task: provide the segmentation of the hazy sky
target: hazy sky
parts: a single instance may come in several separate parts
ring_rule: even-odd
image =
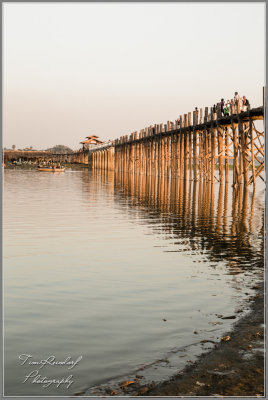
[[[30,146],[40,149],[63,144],[75,149],[80,147],[79,142],[92,133],[103,139],[114,139],[153,124],[176,119],[179,115],[193,110],[195,106],[201,107],[210,106],[222,98],[231,98],[235,91],[248,96],[252,107],[262,105],[262,88],[265,83],[265,3],[123,3],[4,3],[3,12],[3,104],[3,145],[10,148],[14,143],[18,149]]]

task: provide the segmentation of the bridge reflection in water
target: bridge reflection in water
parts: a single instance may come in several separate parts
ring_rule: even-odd
[[[115,201],[124,204],[128,212],[138,212],[138,216],[151,219],[152,227],[156,235],[165,235],[175,246],[163,251],[186,252],[198,254],[204,254],[212,263],[225,259],[231,274],[237,274],[247,269],[257,268],[262,270],[264,263],[264,186],[259,185],[254,191],[246,186],[232,187],[231,182],[210,184],[210,182],[184,180],[158,176],[149,176],[137,174],[115,173],[113,171],[93,170],[92,175],[94,181],[107,185],[107,189],[113,187]]]

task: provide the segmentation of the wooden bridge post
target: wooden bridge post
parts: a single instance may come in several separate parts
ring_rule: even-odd
[[[241,120],[242,145],[242,156],[243,160],[244,180],[244,186],[247,186],[249,179],[249,167],[250,163],[249,154],[249,124],[248,122],[244,123]]]
[[[177,128],[177,124],[176,126],[176,133],[173,133],[172,138],[172,149],[173,167],[173,176],[176,177],[178,176],[178,168],[177,170],[178,164],[177,160],[178,154],[177,143],[178,139]]]
[[[120,140],[120,166],[119,168],[121,173],[123,170],[123,137],[121,137]]]
[[[161,142],[161,176],[164,176],[165,170],[165,136],[162,135]]]
[[[170,173],[173,178],[174,172],[174,132],[172,132],[170,136]]]
[[[142,170],[143,156],[143,143],[141,139],[139,142],[139,173],[142,174]],[[140,131],[139,137],[140,139],[142,138],[142,134]]]
[[[192,150],[192,137],[191,124],[192,126],[191,118],[191,114],[189,111],[188,116],[188,122],[189,130],[188,134],[189,150],[189,179],[192,180]]]
[[[132,134],[130,138],[130,140],[129,138],[130,142],[128,145],[129,149],[129,168],[128,172],[132,173],[133,171],[133,149],[134,147],[132,141],[131,143],[132,138]]]
[[[170,135],[166,137],[166,174],[169,178],[171,166],[171,137]]]
[[[136,173],[137,169],[137,142],[135,142],[132,144],[133,148],[133,172]],[[133,138],[133,140],[136,140],[136,133],[134,133]]]
[[[166,172],[165,173],[166,169],[166,138],[165,133],[166,135],[166,129],[164,132],[164,135],[162,137],[162,166],[161,164],[162,172],[162,176],[165,176]],[[164,124],[164,126],[164,130],[166,127]]]
[[[136,142],[134,144],[134,161],[133,168],[135,174],[137,171],[138,155],[138,143]],[[137,132],[135,132],[134,136],[135,134],[134,139],[136,140],[137,136]]]
[[[152,169],[153,157],[152,158],[153,152],[153,145],[152,147],[153,141],[153,127],[150,127],[149,133],[148,144],[148,151],[149,157],[148,162],[148,174],[151,178],[152,173]],[[152,181],[150,177],[150,185],[152,185]],[[151,187],[152,189],[152,186]]]
[[[105,170],[108,170],[108,149],[105,149]]]
[[[114,169],[116,173],[117,171],[117,139],[115,140],[114,155]]]
[[[146,144],[145,139],[143,139],[142,144],[142,173],[145,174],[146,174]]]
[[[239,159],[239,172],[238,183],[241,184],[243,183],[244,165],[243,162],[243,156],[244,140],[243,127],[240,119],[239,117],[238,128],[238,141]]]
[[[119,139],[116,140],[116,144],[117,146],[115,148],[115,163],[116,171],[118,174],[119,170],[119,156],[120,158],[119,151]]]
[[[123,170],[123,137],[121,137],[120,140],[120,167],[119,165],[120,174]]]
[[[223,144],[223,128],[221,128],[217,123],[217,127],[218,145],[218,149],[219,167],[219,176],[220,182],[222,182],[224,178],[224,156],[223,151],[224,153]]]
[[[157,139],[157,147],[158,161],[158,165],[157,163],[158,169],[158,177],[161,176],[161,167],[162,163],[161,159],[162,153],[161,147],[162,139],[162,129],[160,125],[159,135]],[[159,178],[158,179],[159,181]]]
[[[138,171],[140,175],[142,172],[142,144],[140,140],[138,143]],[[140,133],[139,136],[140,138]]]
[[[154,176],[155,176],[155,172],[156,154],[156,145],[155,147],[156,142],[156,138],[155,134],[156,132],[156,128],[154,128],[153,133],[151,147],[152,152],[151,155],[151,175]],[[154,180],[151,182],[155,182]],[[155,187],[154,185],[153,187]],[[155,186],[155,183],[154,184]]]
[[[123,164],[123,172],[125,173],[127,170],[127,147],[128,147],[126,143],[126,136],[124,136],[123,152],[124,161]]]
[[[205,179],[206,181],[210,180],[209,171],[209,166],[210,148],[209,133],[209,129],[207,126],[204,133],[205,135],[205,141],[204,145],[205,149],[204,153],[205,165]]]
[[[129,148],[129,171],[127,172],[133,173],[133,151],[134,147],[133,140],[133,134],[131,134],[129,138],[129,142],[131,143],[128,144]]]
[[[128,170],[128,163],[129,159],[128,154],[128,147],[129,147],[127,142],[127,138],[125,135],[124,140],[124,164],[123,171],[125,174]]]
[[[188,136],[188,132],[186,128],[184,131],[184,177],[185,181],[187,179],[188,171]],[[187,114],[184,114],[184,128],[188,127],[188,118]]]
[[[132,137],[132,141],[133,140],[131,145],[132,147],[132,172],[135,173],[136,171],[136,155],[137,143],[135,141],[136,137],[136,133],[133,133]]]
[[[132,158],[131,160],[132,152],[132,147],[131,143],[128,142],[126,145],[127,151],[127,156],[126,171],[124,172],[130,173],[128,172],[132,172]]]
[[[153,158],[154,156],[153,169],[153,175],[155,176],[157,175],[158,161],[158,136],[155,136],[154,139],[154,145],[153,149],[154,153]]]
[[[235,187],[238,183],[239,169],[238,150],[237,128],[237,124],[235,124],[232,116],[232,125],[233,143],[234,152],[233,167],[233,184]]]
[[[157,144],[157,137],[156,135],[157,129],[155,129],[155,136],[153,138],[153,172],[152,172],[155,177],[156,175],[156,171],[158,163],[157,158],[158,157],[157,154],[157,149],[158,151]]]
[[[116,171],[118,174],[119,170],[119,148],[118,146],[115,148],[115,163]],[[117,146],[118,145],[118,140],[115,142],[117,142]]]
[[[107,171],[111,169],[110,154],[110,149],[108,149],[110,148],[106,149],[106,167]]]
[[[128,168],[129,158],[128,153],[129,147],[127,142],[127,138],[128,137],[124,136],[124,162],[123,171],[124,173],[128,172]],[[126,177],[125,179],[127,179]]]
[[[249,121],[249,134],[251,145],[251,151],[252,175],[252,182],[253,180],[254,190],[255,190],[256,181],[256,177],[255,160],[254,142],[254,141],[252,125],[252,119],[250,116]]]
[[[184,177],[184,133],[182,132],[182,128],[184,128],[184,121],[181,115],[180,118],[180,178],[183,179]]]
[[[176,134],[176,173],[179,178],[181,173],[180,168],[180,149],[181,131],[181,115],[180,118],[178,130]]]
[[[147,175],[150,176],[151,174],[151,140],[150,133],[151,135],[151,130],[150,128],[149,135],[149,136],[147,140]]]
[[[136,142],[135,147],[135,173],[139,173],[140,172],[139,169],[139,142]],[[138,134],[136,131],[135,137],[136,141],[138,138]]]
[[[216,147],[215,136],[214,119],[213,111],[211,108],[211,161],[210,165],[211,169],[211,181],[214,182],[215,170],[215,145]]]
[[[103,171],[104,167],[104,151],[102,148],[101,153],[101,168]]]
[[[209,159],[208,161],[209,153],[209,140],[208,138],[209,132],[207,127],[205,127],[203,134],[203,162],[204,180],[207,181],[208,179],[208,165]],[[208,107],[205,107],[205,111],[204,122],[207,123],[208,121]]]
[[[125,157],[124,150],[124,137],[122,137],[121,140],[121,163],[120,170],[122,174],[124,171],[124,161]]]
[[[228,182],[229,182],[229,129],[227,126],[225,129],[225,181]]]
[[[95,152],[93,152],[92,155],[92,168],[95,169]]]
[[[204,120],[203,122],[203,110],[201,107],[200,112],[200,119],[199,123],[202,124],[203,124]],[[197,124],[198,126],[198,121]]]
[[[146,176],[149,176],[150,162],[150,146],[149,137],[151,128],[149,127],[150,128],[146,128],[146,133],[145,148],[146,154],[145,152],[146,162],[146,166],[145,164],[146,172]]]
[[[199,146],[198,162],[199,168],[199,179],[202,180],[204,176],[204,134],[205,130],[203,129],[198,132]]]
[[[149,176],[149,172],[150,158],[150,145],[148,136],[148,132],[147,132],[145,144],[146,156],[145,155],[146,159],[146,164],[145,166],[146,170],[146,176]]]
[[[198,115],[196,111],[194,111],[193,114],[193,169],[194,181],[197,181],[197,145],[196,134],[197,136],[196,130],[196,126],[198,123]]]
[[[110,160],[110,150],[108,147],[106,150],[106,169],[109,170],[110,168],[110,163],[111,165]]]

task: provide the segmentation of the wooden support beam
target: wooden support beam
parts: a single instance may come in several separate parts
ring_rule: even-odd
[[[185,181],[187,179],[188,171],[188,154],[189,150],[188,145],[189,147],[188,140],[188,133],[186,129],[184,132],[184,177]],[[187,114],[184,114],[184,127],[188,127],[188,118]]]
[[[183,179],[184,177],[184,134],[182,132],[182,128],[184,127],[184,123],[181,115],[180,118],[180,178]]]
[[[239,167],[238,148],[238,141],[237,134],[238,124],[236,124],[232,123],[233,144],[234,148],[234,152],[233,171],[233,184],[235,187],[238,183],[239,173]],[[233,123],[233,118],[232,121]]]
[[[229,136],[228,127],[226,127],[225,130],[225,181],[228,182],[229,182]]]
[[[220,182],[223,182],[224,176],[224,158],[223,139],[223,130],[222,128],[218,126],[217,128],[218,142],[218,147],[219,165],[219,176]]]
[[[252,119],[250,116],[249,123],[249,135],[251,146],[251,151],[252,169],[252,180],[254,185],[254,189],[255,189],[256,183],[256,176],[255,169],[256,171],[255,160],[255,156],[254,141],[253,134],[252,123]]]
[[[214,117],[212,109],[211,110],[211,116],[212,120],[211,127],[211,164],[210,169],[211,167],[211,181],[214,182],[215,172],[215,150],[216,144],[215,135],[215,131],[216,131],[213,124]]]

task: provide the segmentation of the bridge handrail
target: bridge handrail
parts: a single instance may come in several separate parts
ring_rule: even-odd
[[[92,148],[88,149],[88,152],[91,153],[97,150],[106,149],[111,147],[114,146],[114,142],[111,141],[111,142],[106,143],[97,145]]]

